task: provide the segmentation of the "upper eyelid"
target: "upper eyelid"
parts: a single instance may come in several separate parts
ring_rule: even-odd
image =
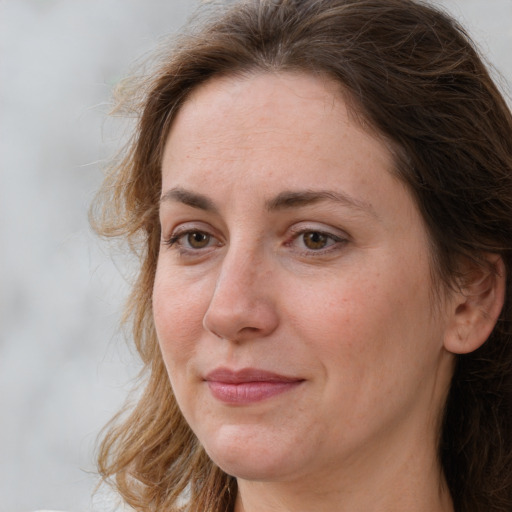
[[[348,237],[336,235],[330,232],[326,231],[311,229],[305,229],[299,231],[293,235],[292,239],[286,242],[285,245],[290,245],[301,237],[301,235],[308,233],[318,233],[329,238],[336,243],[342,243],[348,241]],[[326,248],[331,247],[335,244],[331,244]],[[314,251],[315,252],[321,252],[321,249]]]
[[[336,227],[324,224],[323,222],[303,220],[295,223],[288,227],[282,234],[287,239],[286,231],[295,239],[303,233],[310,232],[317,232],[339,241],[344,240],[350,240],[351,236],[346,230]],[[223,233],[210,224],[201,220],[187,221],[179,223],[171,229],[167,230],[162,229],[162,238],[167,240],[178,237],[191,232],[202,232],[210,236],[219,240],[227,240],[230,236],[223,236]]]
[[[212,236],[218,237],[218,230],[214,228],[209,224],[202,221],[196,220],[198,221],[190,221],[180,222],[175,225],[172,228],[165,230],[162,225],[162,236],[164,236],[164,233],[168,233],[167,238],[168,238],[184,233],[197,231],[206,233]]]
[[[348,232],[345,230],[331,226],[327,226],[322,223],[315,223],[317,222],[308,223],[307,221],[294,224],[289,230],[295,235],[299,235],[305,232],[316,232],[321,233],[325,235],[340,239],[349,239],[351,238]]]
[[[180,238],[191,233],[204,233],[212,238],[217,239],[219,238],[209,230],[200,228],[190,227],[191,228],[176,229],[172,230],[169,236],[165,237],[167,239]]]

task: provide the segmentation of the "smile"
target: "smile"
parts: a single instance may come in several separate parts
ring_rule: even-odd
[[[291,390],[301,384],[305,380],[280,375],[262,370],[252,369],[245,369],[237,372],[222,368],[208,374],[205,379],[213,396],[220,401],[225,403],[237,405],[244,405],[262,401]]]

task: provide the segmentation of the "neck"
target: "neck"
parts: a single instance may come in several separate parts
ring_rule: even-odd
[[[398,490],[394,481],[395,488],[383,490],[369,486],[363,491],[359,489],[353,489],[345,492],[339,489],[298,490],[295,485],[239,482],[239,493],[236,501],[235,512],[309,512],[313,511],[318,512],[453,512],[453,506],[449,492],[443,479],[439,479],[438,484],[429,488],[425,487],[413,489],[409,488]]]

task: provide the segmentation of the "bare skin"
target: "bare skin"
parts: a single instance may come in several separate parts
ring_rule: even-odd
[[[392,174],[393,158],[385,143],[356,124],[335,84],[326,79],[300,74],[283,73],[214,79],[195,91],[179,112],[167,140],[163,162],[163,186],[160,213],[162,239],[153,297],[155,325],[170,381],[183,414],[213,461],[238,480],[237,512],[454,512],[436,453],[439,421],[453,369],[453,349],[464,311],[456,294],[433,309],[428,238],[424,224],[409,191]]]

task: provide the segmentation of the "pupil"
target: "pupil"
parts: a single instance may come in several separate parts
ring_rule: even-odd
[[[189,234],[189,242],[192,247],[199,248],[206,246],[209,240],[209,236],[207,234],[199,232],[197,232]]]
[[[306,246],[309,248],[314,249],[318,249],[324,247],[326,242],[326,236],[320,233],[316,232],[311,232],[306,235]]]

